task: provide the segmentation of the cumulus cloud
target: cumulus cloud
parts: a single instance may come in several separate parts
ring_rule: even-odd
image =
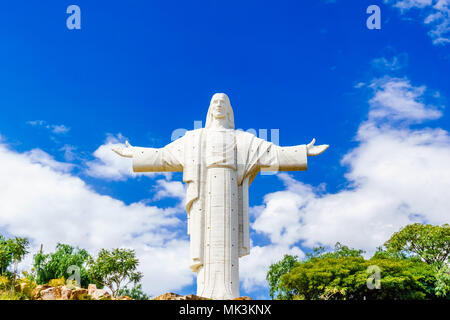
[[[424,16],[423,23],[430,27],[429,35],[433,41],[434,44],[439,45],[444,45],[450,43],[450,0],[383,0],[387,3],[399,9],[402,14],[406,14],[413,9],[420,10],[421,15]]]
[[[36,148],[26,152],[25,154],[28,158],[31,163],[37,163],[45,167],[48,167],[55,171],[60,172],[69,172],[73,169],[74,165],[69,163],[59,162],[57,161],[49,154],[40,149]]]
[[[338,241],[349,246],[365,250],[369,256],[394,233],[404,226],[416,222],[439,224],[448,223],[450,202],[448,195],[450,188],[450,133],[440,128],[411,129],[408,124],[421,122],[438,118],[441,114],[435,107],[424,102],[427,90],[425,86],[413,86],[407,79],[386,78],[372,82],[373,95],[369,102],[369,118],[361,124],[356,136],[359,145],[344,156],[341,163],[350,169],[345,176],[350,186],[335,193],[327,193],[323,190],[293,179],[289,174],[283,173],[277,175],[285,185],[284,190],[267,194],[261,205],[253,208],[255,219],[251,226],[255,232],[265,235],[270,241],[270,245],[254,248],[253,254],[258,255],[267,259],[272,255],[280,255],[273,247],[284,248],[284,254],[292,251],[299,245],[310,248],[320,245],[331,247]],[[266,286],[265,274],[259,272],[257,263],[251,264],[243,259],[244,280],[251,287]]]
[[[174,198],[179,199],[181,204],[184,205],[185,201],[186,191],[186,186],[182,182],[178,181],[170,181],[162,179],[156,181],[157,184],[155,188],[156,194],[155,192],[154,200],[158,200],[164,198]]]
[[[282,259],[285,254],[296,256],[301,259],[305,256],[302,250],[295,246],[291,247],[277,244],[273,244],[265,246],[255,246],[251,248],[251,254],[240,259],[240,275],[242,288],[248,292],[259,289],[262,286],[266,286],[266,276],[270,265]]]
[[[193,274],[189,269],[189,243],[179,236],[180,226],[184,232],[184,222],[172,214],[177,208],[163,208],[139,202],[128,204],[108,196],[99,194],[82,180],[70,173],[70,165],[56,161],[50,155],[39,149],[34,149],[29,152],[19,153],[11,150],[5,142],[0,141],[0,179],[2,188],[0,188],[0,229],[12,235],[29,237],[33,244],[32,251],[36,252],[38,246],[42,243],[47,252],[53,250],[57,242],[66,243],[84,248],[93,253],[102,248],[122,247],[135,249],[141,262],[140,269],[144,274],[143,284],[145,290],[151,294],[158,294],[172,290],[177,290],[192,283]],[[28,255],[29,263],[32,255]]]
[[[436,119],[441,117],[442,113],[438,108],[432,105],[428,105],[424,103],[423,98],[426,88],[425,86],[415,87],[411,85],[410,81],[406,79],[392,78],[387,77],[372,82],[371,87],[375,92],[373,98],[369,101],[370,105],[369,117],[372,121],[376,119],[387,120],[401,120],[411,122],[422,122],[423,120]]]

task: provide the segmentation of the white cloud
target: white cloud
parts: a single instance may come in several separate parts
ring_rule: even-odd
[[[67,133],[71,129],[64,125],[51,125],[51,129],[53,133],[60,134]]]
[[[435,224],[449,223],[450,217],[450,198],[447,193],[450,188],[450,132],[437,128],[411,129],[406,125],[412,121],[418,122],[439,117],[435,107],[425,104],[422,100],[427,92],[425,86],[413,87],[407,79],[386,78],[380,81],[374,81],[372,86],[374,93],[370,103],[369,119],[361,124],[356,137],[360,145],[344,156],[341,163],[350,169],[346,176],[350,186],[336,193],[327,193],[296,180],[286,173],[277,175],[285,185],[285,190],[266,194],[262,205],[252,208],[252,212],[256,217],[251,226],[257,232],[267,236],[271,244],[263,247],[256,247],[249,259],[270,259],[272,254],[279,256],[293,250],[300,244],[306,247],[313,247],[318,245],[333,246],[337,241],[352,247],[365,250],[369,256],[394,233],[404,226],[418,221]],[[251,288],[266,285],[265,273],[260,271],[257,263],[246,263],[243,258],[243,282]],[[281,248],[283,252],[273,251],[273,246]],[[319,157],[310,161],[320,161]]]
[[[17,236],[26,236],[34,242],[32,252],[36,252],[39,244],[43,243],[45,252],[53,251],[57,242],[66,243],[84,248],[93,253],[102,248],[125,247],[135,249],[141,262],[139,269],[144,273],[143,285],[145,290],[153,295],[179,289],[192,283],[194,274],[188,268],[189,260],[188,240],[178,239],[180,227],[184,231],[184,222],[173,215],[174,208],[161,208],[139,202],[128,205],[121,201],[95,192],[85,182],[69,173],[70,166],[56,161],[44,151],[37,149],[22,154],[9,149],[5,142],[0,142],[0,229]],[[31,261],[32,253],[26,260]]]
[[[70,128],[62,124],[61,125],[57,125],[49,124],[45,121],[41,120],[35,120],[33,121],[28,121],[27,124],[34,126],[39,126],[51,131],[52,133],[57,134],[64,134],[70,131]]]
[[[372,65],[377,69],[384,71],[396,71],[401,69],[405,67],[408,63],[408,55],[404,53],[396,55],[395,55],[391,57],[386,57],[376,58],[371,61]]]
[[[186,191],[186,186],[182,182],[178,181],[170,181],[161,179],[156,181],[157,185],[155,188],[156,192],[155,197],[154,195],[154,200],[158,200],[164,198],[175,198],[180,200],[180,205],[184,205],[185,201]]]
[[[429,35],[433,41],[434,44],[439,45],[444,45],[450,43],[450,0],[385,0],[385,3],[391,4],[394,7],[398,8],[402,14],[406,14],[409,11],[415,9],[419,10],[424,17],[423,23],[430,27]]]
[[[302,250],[294,246],[292,247],[280,245],[272,244],[265,246],[255,246],[251,248],[251,254],[240,259],[240,275],[242,288],[248,292],[254,291],[263,287],[268,287],[266,276],[271,264],[275,263],[282,259],[285,254],[297,256],[301,259],[305,256]]]
[[[69,163],[59,162],[55,160],[52,156],[40,149],[33,149],[25,153],[31,163],[37,163],[45,167],[48,167],[58,172],[69,172],[73,169],[74,165]]]
[[[64,146],[59,149],[59,151],[63,151],[64,153],[64,158],[65,160],[70,162],[74,160],[78,157],[75,151],[77,149],[76,147],[71,145],[65,144]]]
[[[370,120],[407,120],[411,122],[422,122],[423,120],[436,119],[440,117],[442,113],[438,108],[432,105],[426,105],[422,100],[426,88],[425,86],[413,87],[407,79],[389,78],[385,78],[379,80],[373,81],[371,85],[375,92],[374,97],[369,101],[371,106],[369,114]]]
[[[397,0],[394,5],[395,7],[406,10],[413,8],[422,8],[433,5],[432,4],[432,0]]]

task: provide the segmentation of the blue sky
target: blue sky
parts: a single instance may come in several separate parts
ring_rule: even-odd
[[[0,51],[0,104],[3,115],[0,120],[2,178],[0,229],[4,234],[29,236],[36,248],[43,241],[45,249],[52,250],[56,242],[65,242],[95,251],[102,247],[126,246],[137,249],[145,275],[144,288],[153,295],[169,291],[193,293],[193,275],[188,271],[184,212],[181,204],[183,192],[180,174],[136,176],[130,172],[130,163],[115,156],[108,148],[129,139],[134,146],[163,147],[177,128],[194,129],[194,121],[204,121],[211,96],[216,92],[227,92],[233,106],[237,129],[279,129],[280,145],[307,144],[312,138],[332,146],[323,154],[309,160],[308,171],[257,177],[250,190],[253,254],[241,260],[241,292],[256,298],[268,297],[264,277],[267,266],[285,252],[302,255],[316,245],[332,246],[337,241],[371,252],[403,225],[416,221],[440,224],[448,221],[448,197],[444,192],[450,186],[450,124],[448,111],[450,58],[449,0],[291,1],[194,1],[176,3],[160,1],[10,1],[2,5],[0,16],[2,47]],[[381,8],[381,30],[366,29],[366,8],[374,3]],[[66,8],[73,3],[81,8],[81,30],[68,30]]]

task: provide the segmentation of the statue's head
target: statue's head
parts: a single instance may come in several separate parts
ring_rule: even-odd
[[[227,95],[223,93],[216,93],[212,97],[208,111],[205,128],[210,128],[212,124],[214,119],[223,121],[225,127],[231,129],[235,129],[234,122],[234,116],[230,101]]]

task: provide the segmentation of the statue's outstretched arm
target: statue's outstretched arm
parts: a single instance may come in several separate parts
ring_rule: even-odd
[[[183,138],[181,138],[162,148],[155,148],[133,147],[127,140],[125,143],[126,147],[120,146],[116,146],[112,148],[112,151],[123,157],[132,158],[133,172],[156,172],[183,171]]]
[[[273,144],[271,148],[277,153],[272,155],[271,151],[267,153],[267,157],[262,158],[260,162],[265,164],[265,169],[262,165],[262,171],[298,171],[307,169],[307,156],[315,156],[320,154],[324,152],[330,145],[321,145],[315,146],[315,138],[309,144],[305,145],[306,144],[294,146],[280,147]]]

